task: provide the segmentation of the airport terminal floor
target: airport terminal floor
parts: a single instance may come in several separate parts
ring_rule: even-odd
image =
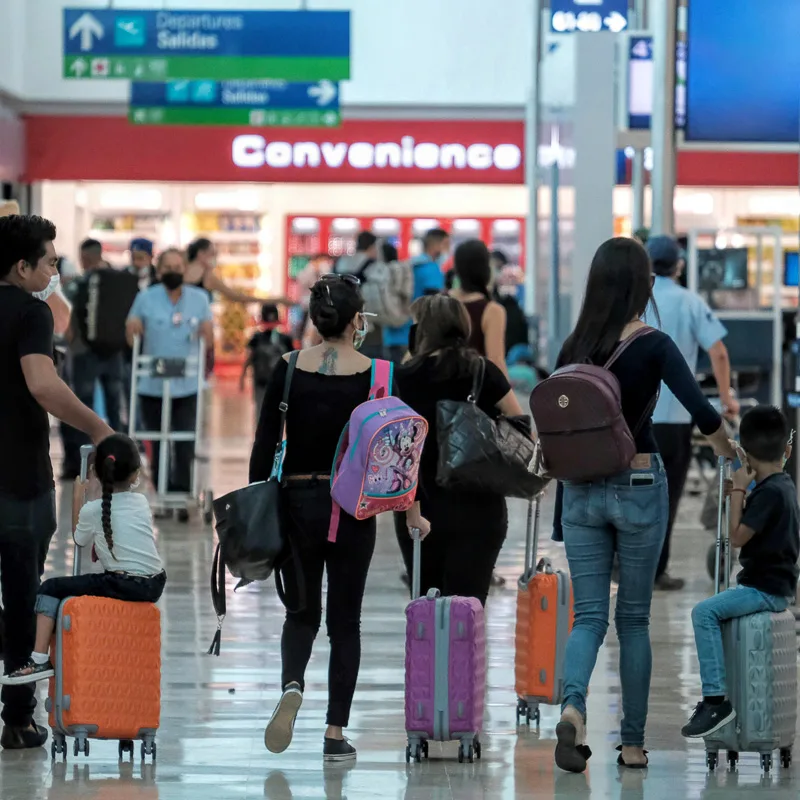
[[[699,678],[689,614],[693,605],[713,589],[705,571],[705,555],[712,538],[698,524],[700,501],[691,497],[684,502],[674,543],[671,572],[688,578],[684,591],[655,595],[652,618],[654,665],[647,736],[651,767],[643,772],[616,767],[620,702],[617,642],[612,629],[600,655],[589,694],[589,742],[594,754],[584,775],[563,774],[552,765],[557,708],[543,706],[541,729],[515,728],[514,661],[515,584],[524,556],[524,503],[512,500],[510,533],[498,567],[508,585],[494,590],[488,601],[488,700],[482,759],[473,764],[458,764],[455,744],[430,744],[430,761],[406,766],[403,716],[405,589],[400,580],[400,560],[390,520],[382,520],[364,605],[362,666],[348,735],[359,751],[355,765],[322,765],[328,647],[322,630],[307,674],[307,690],[291,748],[280,756],[266,752],[262,733],[278,697],[280,674],[279,641],[283,615],[273,585],[251,585],[229,599],[221,657],[205,655],[216,626],[209,590],[213,532],[195,516],[187,526],[172,521],[160,527],[159,547],[169,578],[161,604],[163,632],[162,712],[157,764],[142,766],[137,748],[135,763],[118,763],[116,742],[92,741],[90,757],[73,757],[70,741],[67,762],[50,763],[50,750],[0,753],[0,799],[5,800],[63,800],[82,798],[125,800],[366,800],[379,797],[388,800],[575,800],[609,798],[624,800],[718,800],[734,798],[796,800],[800,791],[800,767],[774,768],[770,777],[762,778],[757,755],[743,754],[737,772],[707,773],[702,743],[687,743],[678,733],[698,698]],[[211,402],[208,423],[213,441],[209,478],[217,496],[246,482],[252,414],[249,397],[220,386]],[[68,573],[72,559],[68,522],[68,492],[59,489],[61,526],[54,540],[47,566],[47,575]],[[558,565],[566,564],[562,549],[548,540],[543,545]],[[42,705],[36,719],[46,723]],[[550,515],[551,497],[543,517]]]

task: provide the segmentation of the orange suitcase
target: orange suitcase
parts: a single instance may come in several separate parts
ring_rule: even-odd
[[[154,604],[123,601],[89,596],[67,598],[60,606],[51,651],[56,676],[50,680],[46,708],[53,733],[51,751],[54,759],[60,752],[66,759],[66,736],[74,736],[74,755],[89,754],[89,739],[118,739],[120,759],[126,751],[134,754],[133,740],[140,739],[142,756],[156,757],[155,737],[160,723],[161,643],[160,612]],[[82,449],[82,488],[86,485],[88,452],[92,449],[87,446]],[[80,574],[80,549],[76,545],[73,573]],[[75,491],[75,509],[79,509],[82,493]]]
[[[518,582],[517,613],[515,640],[515,688],[518,699],[517,708],[517,725],[523,718],[527,724],[532,720],[538,724],[540,720],[539,704],[561,704],[563,697],[563,663],[566,645],[573,621],[572,585],[569,574],[560,570],[554,570],[549,559],[543,558],[536,564],[538,540],[541,494],[528,505],[525,570]]]

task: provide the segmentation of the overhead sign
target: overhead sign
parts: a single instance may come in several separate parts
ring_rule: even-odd
[[[317,127],[334,127],[340,124],[338,84],[328,80],[311,83],[288,83],[284,81],[229,81],[198,80],[194,81],[172,81],[165,83],[131,83],[129,118],[134,124],[169,125],[211,125]]]
[[[610,31],[614,33],[620,33],[628,27],[628,0],[551,0],[550,4],[551,12],[551,31],[558,33]]]
[[[350,77],[350,11],[207,11],[65,8],[63,15],[63,76],[72,79],[127,79],[139,81],[163,81],[175,79],[208,79],[225,80],[276,79],[296,81],[343,80]]]

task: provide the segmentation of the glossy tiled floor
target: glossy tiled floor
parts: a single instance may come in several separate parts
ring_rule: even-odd
[[[642,773],[617,769],[613,749],[618,741],[619,689],[616,640],[611,632],[597,664],[589,705],[590,743],[595,753],[585,776],[562,775],[551,764],[557,710],[544,708],[541,731],[515,730],[513,680],[514,583],[523,557],[523,506],[512,504],[510,537],[501,557],[500,569],[509,587],[495,591],[488,604],[489,662],[488,707],[483,760],[473,765],[457,764],[455,745],[432,745],[430,762],[408,766],[404,763],[403,682],[404,590],[398,578],[400,562],[392,530],[384,523],[369,582],[363,622],[364,653],[350,734],[360,754],[353,768],[323,767],[320,756],[326,696],[327,642],[321,636],[309,670],[307,694],[291,749],[279,757],[265,751],[262,732],[278,693],[281,608],[271,585],[249,587],[230,600],[221,658],[204,655],[216,626],[207,587],[213,534],[199,523],[165,525],[160,531],[160,547],[170,578],[162,603],[164,644],[163,703],[157,767],[117,763],[117,743],[93,742],[90,756],[51,765],[49,752],[0,753],[0,800],[87,798],[122,800],[216,800],[266,798],[270,800],[366,800],[379,797],[388,800],[520,800],[529,798],[650,800],[694,798],[796,799],[800,791],[800,775],[796,767],[762,779],[756,757],[743,755],[738,773],[707,776],[701,745],[687,745],[678,732],[698,694],[698,677],[689,617],[691,605],[711,591],[704,564],[710,537],[696,523],[699,502],[686,500],[674,549],[673,572],[689,577],[686,591],[656,597],[653,612],[654,671],[648,735],[652,767]],[[210,480],[218,494],[244,483],[251,413],[240,397],[219,392],[208,421],[215,436]],[[64,527],[55,539],[48,570],[55,575],[69,568],[68,531]],[[548,541],[547,552],[563,564],[563,553]]]

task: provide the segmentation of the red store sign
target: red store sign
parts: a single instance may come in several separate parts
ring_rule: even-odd
[[[165,126],[133,126],[123,117],[30,116],[25,120],[26,168],[25,178],[29,183],[46,180],[208,182],[251,182],[421,184],[498,184],[519,185],[524,183],[524,127],[521,121],[427,120],[350,120],[337,129],[248,128]],[[683,151],[678,154],[677,181],[680,186],[797,186],[798,155],[789,153]],[[569,165],[576,155],[568,147],[557,153],[551,147],[540,146],[540,163],[555,160]]]

